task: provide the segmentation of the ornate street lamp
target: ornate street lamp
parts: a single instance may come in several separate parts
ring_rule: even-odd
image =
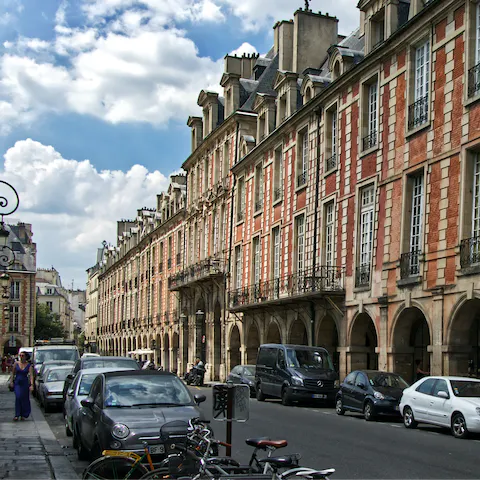
[[[14,187],[4,181],[0,181],[0,214],[1,218],[0,227],[0,269],[4,270],[13,264],[15,260],[15,256],[13,250],[8,245],[9,231],[5,228],[4,217],[10,215],[16,211],[19,205],[19,199],[18,194]]]

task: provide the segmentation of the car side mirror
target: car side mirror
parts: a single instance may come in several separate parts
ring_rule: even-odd
[[[68,380],[73,380],[74,376],[73,374],[68,374],[66,378]]]
[[[92,409],[93,409],[94,402],[92,398],[88,397],[86,398],[81,400],[81,405],[87,408]]]
[[[198,395],[196,395],[194,396],[194,400],[197,405],[206,401],[206,396],[202,394]],[[83,404],[83,399],[82,402]]]
[[[358,384],[357,386],[361,389],[365,390],[366,389],[366,385],[363,383],[358,383]]]
[[[437,394],[437,396],[444,399],[448,399],[450,398],[449,394],[445,391],[438,391]]]
[[[73,398],[74,394],[73,390],[69,391],[68,390],[67,395],[68,397]]]

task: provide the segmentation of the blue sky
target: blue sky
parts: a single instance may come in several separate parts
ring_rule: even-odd
[[[166,188],[169,174],[178,169],[190,152],[190,132],[185,122],[190,114],[201,114],[195,101],[201,88],[219,89],[224,55],[231,52],[266,53],[272,45],[272,26],[276,20],[292,18],[294,11],[305,3],[297,0],[112,0],[1,0],[0,5],[0,151],[4,161],[1,178],[10,182],[19,190],[21,206],[14,218],[32,223],[38,250],[37,265],[43,267],[56,266],[66,284],[84,288],[85,270],[94,263],[96,249],[104,239],[115,244],[116,220],[134,216],[137,208],[154,205],[156,194]],[[347,34],[358,26],[357,0],[311,0],[312,10],[327,12],[340,18],[339,33]]]

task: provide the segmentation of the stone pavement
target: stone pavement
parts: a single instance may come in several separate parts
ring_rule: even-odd
[[[31,398],[32,414],[28,420],[24,421],[13,422],[15,411],[15,394],[8,390],[8,375],[0,374],[0,419],[0,479],[35,480],[53,479],[60,480],[74,480],[79,479],[45,419],[42,412],[35,400]]]

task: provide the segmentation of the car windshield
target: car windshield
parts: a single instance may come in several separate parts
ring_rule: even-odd
[[[36,352],[35,357],[35,364],[41,364],[46,361],[53,360],[69,360],[73,361],[77,360],[78,356],[78,352],[74,349],[56,349],[52,350],[41,350]]]
[[[405,389],[409,386],[407,382],[400,376],[396,374],[391,373],[379,372],[366,372],[369,380],[370,385],[374,387],[397,388]]]
[[[327,352],[321,350],[293,349],[287,349],[287,358],[288,366],[291,367],[315,369],[324,369],[333,370],[333,366],[330,357]]]
[[[244,375],[253,376],[255,375],[255,366],[245,366],[244,369]]]
[[[50,370],[48,373],[47,382],[64,381],[69,373],[71,372],[71,368],[66,368],[64,369],[60,369]]]
[[[452,390],[455,396],[460,397],[480,397],[480,381],[462,380],[450,380]]]
[[[138,363],[132,359],[96,359],[95,357],[91,357],[83,363],[83,369],[99,368],[110,367],[118,367],[135,369],[139,369]]]
[[[97,377],[98,373],[94,374],[87,374],[82,376],[79,387],[78,391],[78,395],[88,395],[92,384],[96,377]]]
[[[172,406],[179,405],[192,404],[192,400],[189,392],[179,378],[175,376],[159,375],[141,375],[137,376],[121,376],[107,377],[105,392],[105,407],[122,407],[141,406],[164,405]]]

